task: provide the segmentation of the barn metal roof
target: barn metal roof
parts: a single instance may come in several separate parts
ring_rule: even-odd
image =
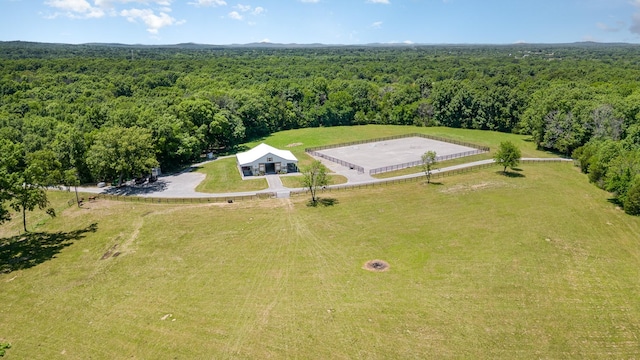
[[[241,166],[244,165],[250,164],[259,159],[269,154],[283,159],[289,161],[296,161],[297,163],[297,159],[290,151],[277,149],[262,142],[261,144],[248,151],[236,154],[238,162]]]

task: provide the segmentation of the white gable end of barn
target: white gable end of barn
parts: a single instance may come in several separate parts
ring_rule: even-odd
[[[244,175],[252,175],[268,173],[297,171],[297,159],[290,151],[278,149],[263,143],[250,150],[236,155],[239,168]]]
[[[243,166],[252,164],[257,161],[270,155],[274,156],[290,162],[297,162],[297,159],[290,151],[277,149],[273,147],[263,143],[248,151],[241,153],[237,153],[237,158],[239,165]]]

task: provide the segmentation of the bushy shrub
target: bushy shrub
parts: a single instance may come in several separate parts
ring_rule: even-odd
[[[631,183],[626,195],[623,205],[624,206],[624,210],[627,214],[634,215],[640,215],[640,175],[636,175],[636,176]]]

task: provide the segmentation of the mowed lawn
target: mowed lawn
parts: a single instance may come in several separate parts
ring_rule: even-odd
[[[299,167],[308,166],[314,159],[304,152],[304,148],[363,140],[367,140],[413,133],[422,133],[489,147],[494,151],[502,141],[512,141],[520,148],[524,157],[557,157],[557,155],[537,150],[529,136],[486,131],[437,127],[422,127],[383,125],[364,125],[339,127],[298,129],[279,132],[260,140],[243,144],[239,149],[246,150],[252,148],[263,142],[280,149],[290,150],[299,160]],[[243,180],[238,170],[235,156],[209,162],[197,170],[206,174],[206,179],[197,187],[196,191],[208,193],[245,192],[263,190],[268,187],[266,180],[262,178]],[[443,167],[478,160],[491,158],[492,154],[482,154],[469,157],[446,161],[436,167]],[[421,168],[417,167],[376,175],[377,178],[385,178],[421,172]],[[285,186],[295,188],[300,187],[300,179],[282,177]],[[339,176],[332,176],[331,184],[341,184],[346,182],[346,178]]]
[[[269,185],[264,177],[243,180],[237,166],[237,161],[235,157],[228,157],[215,160],[207,163],[198,168],[197,171],[206,174],[205,180],[195,188],[197,192],[214,193],[239,192],[265,190]]]
[[[597,189],[571,164],[523,164],[520,178],[500,175],[497,167],[440,179],[432,186],[419,182],[321,194],[338,202],[334,206],[307,208],[307,196],[220,204],[166,205],[97,200],[80,209],[66,206],[68,193],[55,193],[58,218],[48,219],[36,212],[29,217],[38,232],[62,232],[54,239],[66,239],[68,247],[52,248],[30,268],[18,269],[34,255],[27,251],[26,259],[11,262],[8,273],[0,274],[0,342],[12,342],[5,359],[115,359],[220,359],[306,358],[355,359],[492,358],[515,359],[548,358],[640,358],[640,219],[626,215],[607,200],[609,195]],[[7,262],[12,254],[6,242],[20,230],[20,222],[0,225],[0,260]],[[362,269],[364,262],[377,258],[390,263],[389,271],[376,273]],[[15,242],[11,248],[29,247]]]
[[[392,125],[363,125],[361,126],[341,126],[335,127],[298,129],[278,132],[270,135],[266,138],[244,144],[244,148],[251,148],[263,142],[275,147],[289,150],[302,161],[306,159],[305,148],[356,141],[374,139],[413,133],[421,133],[490,147],[493,152],[502,141],[511,141],[520,148],[523,157],[556,157],[557,155],[537,150],[534,142],[530,140],[530,136],[479,130],[460,129],[441,127],[423,127]]]

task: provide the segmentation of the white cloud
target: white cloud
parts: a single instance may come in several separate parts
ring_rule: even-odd
[[[259,16],[267,11],[265,8],[258,6],[254,8],[250,5],[237,4],[233,7],[239,11],[233,11],[228,14],[228,17],[235,20],[240,20],[241,22],[246,16],[242,14],[248,14],[252,16]],[[255,25],[255,22],[248,22],[249,25]]]
[[[367,0],[368,3],[381,4],[390,4],[390,1],[388,0]]]
[[[76,12],[85,12],[91,9],[91,4],[84,0],[52,0],[44,2],[46,5],[57,8],[63,10],[71,11]]]
[[[410,40],[406,40],[402,42],[405,44],[409,44],[407,45],[414,44],[414,42]]]
[[[243,20],[243,16],[236,11],[233,11],[228,14],[229,19],[230,18],[236,20]]]
[[[108,7],[114,7],[118,4],[122,4],[135,3],[145,5],[151,5],[155,4],[161,6],[170,6],[173,0],[94,0],[95,5],[103,8]]]
[[[380,29],[383,23],[382,21],[377,21],[373,23],[369,26],[376,29]]]
[[[129,22],[137,23],[139,21],[145,24],[148,32],[152,34],[157,34],[161,28],[174,25],[180,25],[186,21],[179,21],[169,15],[172,11],[171,5],[173,0],[95,0],[91,1],[87,0],[46,0],[44,4],[56,10],[52,15],[45,15],[49,18],[54,18],[62,16],[73,18],[100,18],[106,15],[116,17],[118,16],[126,18]],[[198,0],[198,3],[219,3],[224,2],[223,0]],[[143,5],[143,8],[125,8],[127,5],[136,4]]]
[[[228,4],[223,0],[198,0],[195,2],[188,2],[189,5],[193,5],[197,7],[210,7],[225,6]]]
[[[127,10],[121,10],[120,15],[124,17],[131,22],[137,22],[137,20],[142,20],[147,27],[147,31],[152,34],[157,34],[159,30],[164,27],[181,23],[174,18],[163,12],[160,12],[157,16],[152,9],[131,9]]]
[[[234,7],[240,10],[241,12],[245,12],[250,11],[252,7],[250,5],[246,5],[238,4]]]
[[[64,16],[72,18],[99,18],[104,16],[105,12],[99,7],[92,6],[90,3],[84,0],[51,0],[45,1],[45,5],[64,12],[55,14],[51,17]]]
[[[237,4],[237,5],[233,7],[237,9],[241,12],[250,12],[251,14],[256,16],[261,14],[265,12],[267,10],[262,7],[259,6],[254,8],[250,5]]]
[[[261,39],[260,43],[269,43],[271,42],[269,38],[266,38],[262,40]]]
[[[300,2],[305,3],[319,3],[320,0],[300,0]]]

